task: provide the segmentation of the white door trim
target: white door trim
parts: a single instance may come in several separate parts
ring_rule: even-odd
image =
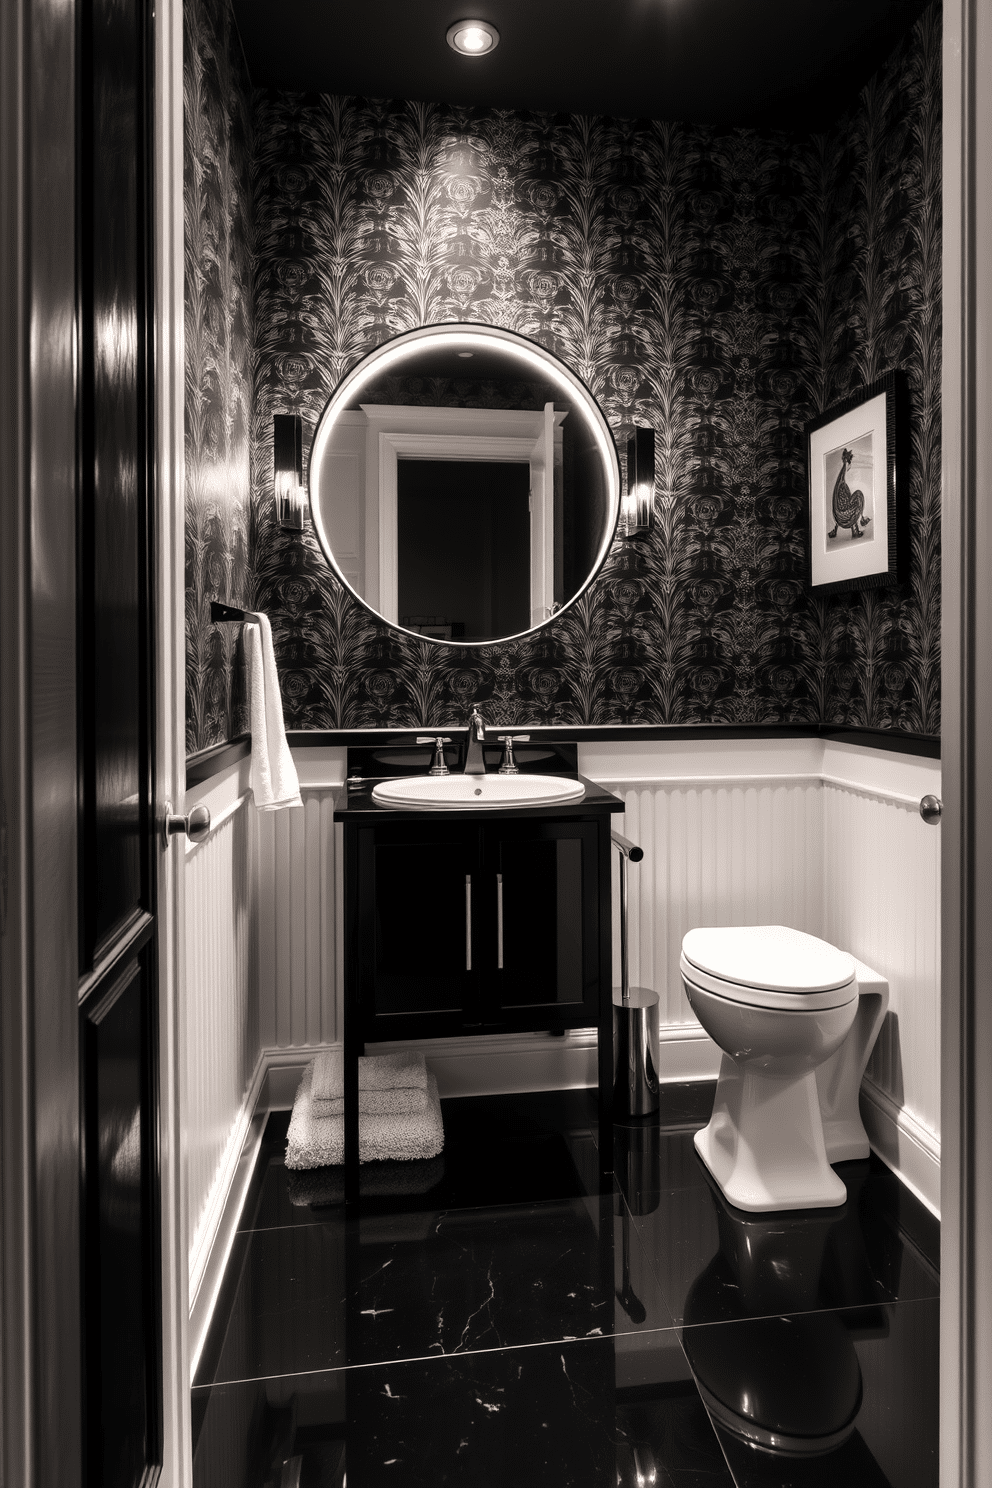
[[[183,9],[181,0],[160,0],[155,9],[155,133],[154,144],[156,493],[154,547],[155,574],[156,760],[155,801],[158,815],[168,799],[181,809],[185,791],[184,596],[185,493],[184,486],[184,284],[183,107]],[[185,1202],[183,1093],[181,1083],[183,1037],[183,894],[184,851],[177,838],[158,857],[159,1141],[161,1208],[163,1420],[163,1488],[192,1488],[192,1458],[190,1407],[188,1260],[188,1219]]]
[[[988,910],[988,886],[992,878],[992,771],[987,760],[992,729],[992,511],[990,484],[992,463],[992,141],[992,9],[985,0],[946,0],[943,13],[943,202],[942,783],[942,1157],[940,1482],[943,1488],[986,1488],[992,1481],[992,1171],[987,1157],[992,1147],[992,920]]]

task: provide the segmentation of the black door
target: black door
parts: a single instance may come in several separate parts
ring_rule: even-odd
[[[79,846],[80,1077],[82,1133],[84,1480],[90,1488],[130,1488],[154,1480],[161,1460],[161,1380],[156,1063],[155,848],[152,794],[152,605],[150,563],[152,427],[150,413],[149,12],[142,0],[85,0],[79,11],[78,174],[79,397],[77,704]]]

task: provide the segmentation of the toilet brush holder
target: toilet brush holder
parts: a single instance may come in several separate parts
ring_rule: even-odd
[[[620,940],[621,984],[613,989],[614,1080],[613,1101],[615,1116],[649,1116],[659,1110],[659,1084],[657,1070],[657,1054],[659,1031],[659,1001],[657,991],[629,985],[627,906],[627,861],[638,862],[644,851],[617,833],[612,833],[612,840],[620,855]]]

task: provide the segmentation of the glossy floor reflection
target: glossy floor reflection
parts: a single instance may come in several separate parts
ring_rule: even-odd
[[[383,1165],[365,1174],[362,1213],[345,1222],[337,1174],[291,1175],[282,1162],[287,1115],[273,1116],[193,1388],[196,1488],[372,1488],[399,1479],[418,1484],[692,1485],[696,1488],[816,1488],[829,1482],[885,1488],[937,1488],[937,1223],[876,1161],[842,1166],[849,1201],[838,1210],[769,1216],[745,1215],[727,1206],[694,1156],[691,1133],[707,1119],[712,1086],[667,1087],[661,1119],[617,1128],[616,1185],[599,1192],[593,1092],[445,1101],[446,1151],[434,1164]]]

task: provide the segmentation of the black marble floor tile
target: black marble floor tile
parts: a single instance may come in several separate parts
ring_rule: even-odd
[[[865,1162],[839,1165],[838,1170],[848,1186],[848,1201],[839,1208],[750,1215],[730,1206],[711,1182],[667,1193],[637,1193],[630,1220],[655,1268],[661,1290],[676,1322],[725,1321],[778,1312],[797,1312],[820,1308],[870,1308],[887,1302],[939,1295],[939,1276],[927,1257],[900,1227],[886,1198],[887,1170]]]
[[[599,1192],[595,1091],[445,1101],[446,1151],[439,1164],[370,1165],[358,1219],[345,1218],[338,1172],[291,1174],[283,1161],[288,1112],[272,1116],[193,1394],[196,1488],[345,1488],[375,1488],[400,1476],[416,1484],[653,1485],[724,1488],[936,1488],[938,1223],[878,1161],[841,1166],[849,1201],[837,1210],[751,1216],[728,1207],[695,1154],[692,1135],[708,1118],[713,1086],[665,1086],[660,1121],[626,1120],[615,1127],[616,1185]]]
[[[375,1488],[394,1483],[472,1488],[629,1488],[650,1483],[660,1488],[734,1488],[729,1471],[673,1331],[639,1337],[634,1382],[622,1342],[601,1339],[404,1362],[195,1390],[195,1488],[270,1488],[285,1482],[342,1488]]]
[[[369,1214],[347,1221],[340,1209],[323,1223],[240,1232],[232,1253],[225,1315],[219,1314],[201,1360],[197,1383],[306,1371],[387,1360],[596,1336],[673,1325],[653,1268],[617,1199],[612,1194],[533,1205]]]
[[[616,1127],[614,1138],[614,1167],[616,1184],[632,1209],[656,1199],[659,1193],[691,1188],[700,1189],[708,1186],[706,1172],[695,1151],[692,1138],[698,1127],[679,1129],[665,1129],[648,1123],[638,1126]]]
[[[928,1299],[878,1307],[871,1316],[850,1311],[825,1311],[682,1329],[683,1347],[739,1488],[938,1488],[938,1411],[939,1301]]]

